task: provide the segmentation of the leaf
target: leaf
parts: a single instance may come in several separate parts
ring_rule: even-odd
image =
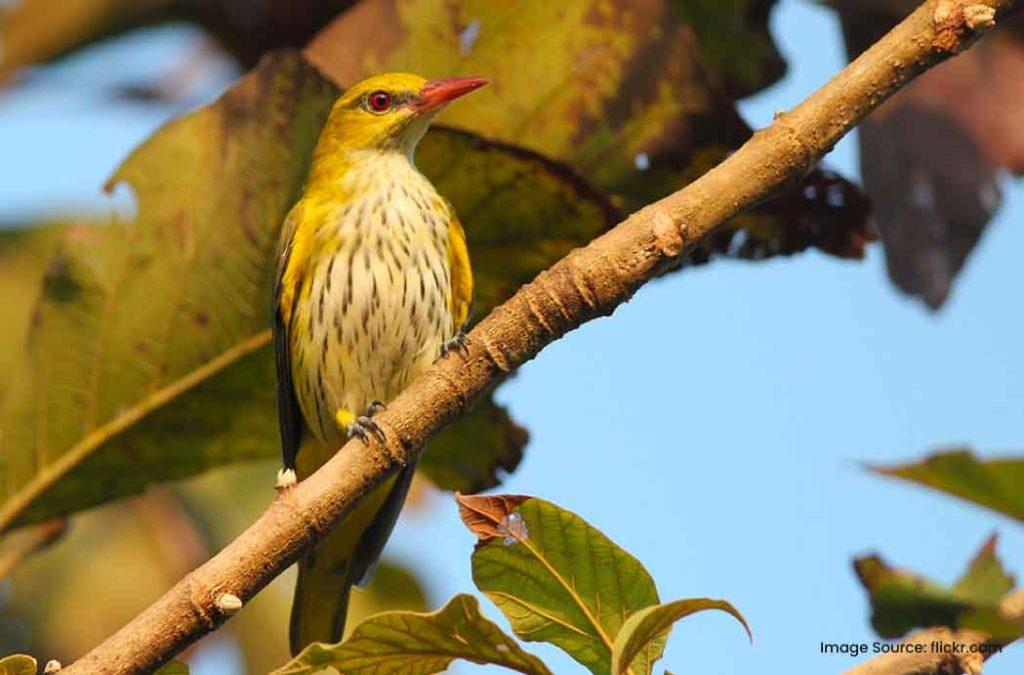
[[[942,307],[956,278],[1001,203],[998,175],[1005,168],[1019,176],[1024,170],[1024,17],[1007,15],[985,39],[963,55],[924,73],[860,126],[861,163],[865,186],[876,207],[876,217],[885,248],[890,278],[905,293],[921,298],[932,310]],[[920,3],[904,0],[834,0],[830,3],[839,9],[850,58],[861,53]]]
[[[482,496],[456,495],[464,522],[479,540],[472,557],[473,578],[478,588],[494,601],[509,620],[517,636],[528,641],[546,641],[558,646],[595,674],[609,674],[613,641],[629,614],[659,603],[654,581],[641,563],[581,518],[544,500],[514,495]],[[665,638],[659,638],[634,662],[633,675],[647,673],[662,653]]]
[[[33,306],[47,266],[56,251],[67,225],[56,223],[40,223],[30,227],[6,229],[0,229],[0,324],[5,328],[0,334],[0,402],[24,346],[23,342],[28,328]]]
[[[629,665],[634,664],[637,657],[659,640],[666,640],[673,625],[676,621],[698,612],[710,610],[719,610],[730,614],[739,621],[752,641],[752,635],[749,627],[742,615],[729,603],[725,601],[705,598],[679,600],[646,608],[636,612],[629,616],[617,635],[613,646],[611,672],[615,675],[625,675]]]
[[[625,0],[572,0],[556,3],[505,4],[474,0],[368,0],[339,16],[311,42],[305,53],[339,84],[356,82],[370,72],[407,69],[432,77],[466,74],[488,75],[492,84],[444,113],[446,122],[488,138],[520,146],[571,166],[591,184],[614,195],[616,205],[627,213],[684,186],[739,147],[752,135],[730,98],[716,87],[714,78],[736,83],[743,77],[726,66],[734,63],[738,70],[760,71],[762,52],[773,52],[764,27],[770,0],[721,0],[629,2]],[[712,252],[756,257],[795,252],[813,246],[852,257],[862,256],[864,244],[873,239],[857,188],[844,181],[825,192],[814,188],[822,179],[816,176],[786,194],[784,205],[768,204],[724,228]],[[742,55],[727,46],[709,75],[703,47],[713,52],[724,34],[743,47]],[[753,243],[745,246],[730,244],[736,237]],[[762,36],[752,47],[752,35]]]
[[[16,654],[0,658],[0,675],[36,675],[37,669],[37,663],[34,658],[26,655]]]
[[[958,594],[982,603],[997,603],[1016,586],[1015,577],[1006,571],[996,553],[997,535],[993,534],[987,541],[972,560],[968,569],[955,585],[953,590]]]
[[[212,465],[253,456],[277,436],[273,416],[273,371],[269,364],[267,323],[271,261],[280,222],[299,190],[319,128],[337,92],[294,56],[278,54],[234,86],[218,102],[168,124],[132,154],[110,181],[131,183],[139,202],[137,222],[71,230],[49,269],[20,376],[15,379],[3,420],[0,529],[64,513],[138,490],[151,481],[184,476]]]
[[[174,660],[166,664],[156,671],[155,675],[189,675],[189,668],[186,664],[176,660]]]
[[[785,73],[786,65],[771,37],[768,24],[769,15],[776,5],[776,0],[674,0],[674,7],[688,25],[693,26],[702,63],[717,83],[734,98],[741,98],[755,93],[778,81]]]
[[[996,588],[1002,588],[1011,579],[1002,569],[998,561],[985,560],[979,564],[978,558],[994,558],[994,552],[985,550],[991,546],[986,544],[972,566],[954,588],[948,589],[915,574],[892,568],[878,556],[869,556],[856,559],[854,565],[859,579],[869,594],[872,607],[872,625],[882,638],[897,638],[916,628],[936,626],[947,626],[951,628],[967,628],[982,631],[1000,640],[1012,640],[1024,634],[1024,623],[1007,616],[1000,610],[999,599],[992,594]],[[985,572],[975,568],[980,564],[988,568]]]
[[[1009,458],[979,460],[969,449],[952,449],[936,453],[917,463],[888,467],[870,467],[873,472],[918,483],[988,508],[1024,522],[1024,459]]]
[[[514,421],[503,406],[497,405],[489,395],[477,403],[472,413],[463,418],[431,440],[420,461],[419,468],[437,486],[447,490],[472,492],[489,488],[501,483],[504,475],[513,472],[517,468],[529,439],[528,432]]]
[[[141,19],[146,12],[156,7],[169,4],[168,0],[83,0],[67,1],[55,4],[46,0],[20,0],[0,7],[0,42],[3,46],[0,56],[0,84],[20,67],[46,61],[87,43],[107,31],[118,31]]]
[[[137,223],[78,228],[69,233],[58,257],[52,262],[22,371],[4,416],[0,463],[1,529],[84,508],[138,490],[153,482],[181,478],[230,461],[280,456],[274,401],[274,369],[268,343],[269,286],[278,228],[303,179],[312,145],[337,90],[297,56],[279,53],[233,86],[219,101],[166,126],[135,152],[114,178],[132,183],[140,203]],[[417,161],[455,205],[467,230],[479,293],[478,308],[484,312],[561,256],[605,230],[618,212],[569,169],[529,152],[452,130],[436,129],[425,138]],[[527,435],[500,408],[487,401],[477,406],[476,418],[466,418],[446,432],[424,462],[424,471],[442,487],[467,489],[489,488],[518,464]]]
[[[389,612],[371,617],[359,624],[348,638],[338,645],[313,644],[306,648],[292,661],[277,671],[273,675],[293,675],[312,674],[331,667],[347,675],[373,674],[387,672],[420,675],[442,672],[455,660],[465,660],[473,663],[497,665],[528,675],[549,675],[550,671],[538,658],[526,652],[497,626],[481,616],[476,598],[466,595],[457,595],[443,608],[434,613]]]

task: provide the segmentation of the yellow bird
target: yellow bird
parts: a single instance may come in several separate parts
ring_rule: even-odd
[[[335,103],[319,139],[303,195],[286,218],[279,247],[275,299],[274,339],[278,380],[278,403],[284,467],[278,481],[282,487],[311,475],[352,435],[364,439],[381,431],[371,417],[441,355],[459,343],[471,302],[473,285],[464,232],[451,207],[412,163],[415,148],[436,113],[451,101],[488,83],[484,78],[457,78],[428,81],[418,75],[397,73],[371,77],[347,90]],[[300,560],[290,628],[290,643],[293,654],[312,642],[335,642],[342,638],[350,586],[366,581],[389,536],[405,498],[415,467],[411,465],[368,497]]]

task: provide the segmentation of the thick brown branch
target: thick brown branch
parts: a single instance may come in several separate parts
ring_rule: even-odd
[[[418,452],[425,441],[463,413],[465,407],[556,338],[598,316],[607,315],[713,229],[737,213],[799,178],[862,118],[919,73],[969,45],[988,24],[977,20],[977,10],[964,11],[965,5],[1004,12],[1024,0],[931,0],[791,113],[782,114],[730,158],[685,189],[639,211],[601,237],[555,264],[486,317],[472,332],[467,352],[445,358],[396,399],[378,419],[387,436],[386,444],[350,442],[312,476],[278,498],[258,521],[207,563],[198,568],[117,633],[65,671],[71,673],[130,673],[150,671],[226,620],[216,601],[225,593],[247,601],[298,558],[301,551],[344,515],[363,495]]]
[[[924,645],[922,653],[885,653],[847,670],[843,675],[980,675],[985,661],[1007,644],[978,631],[968,630],[955,631],[945,627],[937,627],[916,632],[905,638],[901,645]],[[1024,591],[1015,591],[1006,597],[1001,604],[1001,609],[1008,617],[1024,620]],[[953,646],[960,646],[959,650],[954,650]]]

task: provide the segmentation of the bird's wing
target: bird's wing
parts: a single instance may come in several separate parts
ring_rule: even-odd
[[[468,318],[473,299],[473,278],[464,229],[456,216],[453,213],[449,225],[449,232],[447,256],[451,274],[451,295],[450,302],[454,325],[453,332],[457,332],[463,328]]]
[[[296,458],[302,438],[302,414],[293,384],[291,363],[290,334],[294,305],[294,299],[302,280],[296,277],[293,271],[303,266],[298,265],[301,249],[296,256],[295,235],[298,223],[302,216],[301,204],[293,208],[283,224],[277,252],[277,264],[273,294],[273,338],[277,376],[277,397],[283,464],[286,469],[295,469]]]

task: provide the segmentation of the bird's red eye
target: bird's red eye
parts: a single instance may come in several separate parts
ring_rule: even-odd
[[[368,104],[371,110],[375,112],[383,112],[390,108],[392,101],[391,97],[387,92],[381,91],[377,91],[370,94],[368,98]]]

